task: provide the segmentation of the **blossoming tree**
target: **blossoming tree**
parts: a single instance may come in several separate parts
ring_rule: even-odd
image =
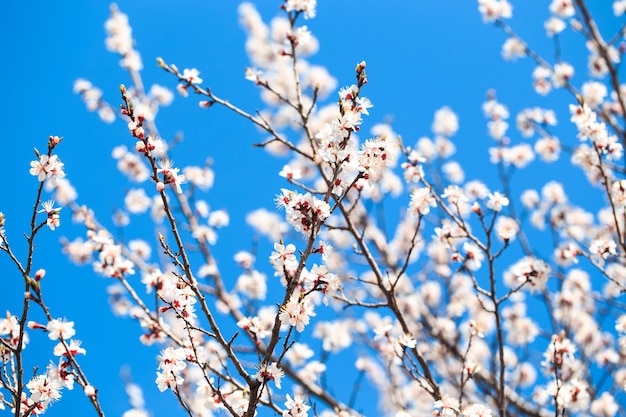
[[[541,55],[509,26],[514,7],[506,0],[477,0],[482,20],[504,33],[503,58],[533,61],[532,86],[540,96],[562,89],[571,101],[566,109],[524,108],[516,114],[517,133],[509,125],[510,111],[490,90],[482,107],[493,146],[487,150],[499,183],[466,179],[462,165],[453,159],[459,120],[451,107],[433,109],[432,137],[404,141],[389,123],[368,123],[373,103],[366,97],[369,80],[366,61],[355,63],[353,78],[337,80],[324,68],[308,61],[319,45],[306,23],[317,15],[316,0],[284,0],[280,15],[267,24],[251,3],[239,7],[250,64],[245,76],[262,97],[265,109],[254,112],[217,94],[221,88],[204,81],[200,69],[179,67],[164,57],[156,60],[177,94],[212,112],[219,106],[259,129],[258,151],[289,159],[278,176],[274,209],[259,208],[246,217],[259,240],[251,249],[247,238],[234,258],[239,270],[223,268],[216,258],[219,229],[229,225],[228,211],[212,209],[206,192],[216,180],[211,167],[174,162],[175,142],[159,136],[157,112],[175,96],[167,86],[144,87],[142,55],[136,50],[128,17],[114,5],[106,24],[108,49],[118,55],[133,84],[119,86],[119,96],[105,101],[100,90],[85,79],[76,80],[74,90],[104,122],[122,121],[128,125],[126,139],[112,151],[119,169],[133,185],[124,194],[124,210],[115,216],[120,229],[135,217],[150,218],[157,237],[150,246],[150,233],[129,240],[99,220],[99,208],[82,206],[62,160],[63,138],[51,135],[44,152],[36,149],[29,171],[38,184],[29,226],[14,224],[0,212],[0,249],[23,282],[20,311],[8,311],[0,321],[0,406],[17,417],[42,414],[69,389],[82,389],[97,416],[108,410],[100,395],[107,387],[98,384],[98,370],[80,366],[90,341],[79,342],[73,320],[55,314],[55,300],[46,298],[46,270],[35,267],[36,241],[42,233],[59,232],[70,217],[81,225],[84,236],[63,239],[63,252],[75,263],[88,265],[112,283],[108,294],[114,313],[136,320],[141,331],[136,335],[144,345],[158,347],[154,381],[159,390],[175,397],[183,415],[388,416],[507,416],[626,415],[626,342],[626,166],[624,162],[626,91],[619,80],[625,25],[616,34],[602,34],[584,0],[552,0],[544,31],[556,41],[553,55]],[[548,164],[564,158],[584,173],[603,206],[595,214],[570,202],[562,178],[547,178],[539,188],[513,193],[513,176],[537,158]],[[588,78],[573,83],[574,67],[560,57],[559,37],[572,30],[588,48]],[[47,358],[32,358],[28,335],[40,332],[52,341]],[[151,415],[137,387],[128,382],[131,407],[124,417]],[[347,388],[337,385],[337,372],[355,374],[357,380]],[[575,127],[577,134],[559,139],[558,119]],[[362,386],[377,393],[377,405],[358,396]],[[611,3],[616,17],[625,14],[626,0]],[[25,256],[12,248],[18,239],[27,239]],[[326,366],[332,357],[342,357],[339,371]]]

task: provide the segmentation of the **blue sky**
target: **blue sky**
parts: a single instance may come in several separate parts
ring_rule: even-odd
[[[514,116],[521,108],[537,106],[555,108],[559,122],[557,137],[573,144],[575,131],[568,121],[567,106],[574,98],[560,90],[542,98],[532,91],[530,74],[535,65],[527,58],[511,64],[499,56],[505,34],[481,21],[475,0],[406,0],[389,2],[365,1],[320,1],[317,18],[306,23],[320,42],[320,51],[310,61],[326,66],[342,86],[352,84],[355,63],[366,59],[369,82],[364,92],[375,104],[366,123],[373,124],[390,118],[406,143],[413,144],[420,136],[429,136],[434,111],[447,104],[459,115],[460,132],[453,138],[468,178],[480,178],[489,184],[497,185],[496,170],[488,165],[487,147],[491,146],[481,108],[487,90],[493,87]],[[124,123],[104,124],[71,92],[74,79],[85,77],[104,91],[104,98],[115,106],[119,101],[118,84],[131,82],[118,65],[118,57],[105,50],[103,25],[109,14],[109,3],[100,0],[80,2],[7,2],[0,19],[4,65],[0,68],[2,88],[3,153],[6,179],[0,183],[0,209],[7,217],[7,232],[19,255],[26,249],[20,239],[27,226],[38,183],[28,172],[34,146],[44,151],[49,134],[65,137],[58,150],[69,178],[79,193],[79,202],[95,208],[102,223],[111,225],[111,213],[123,204],[123,191],[130,186],[116,171],[111,151],[115,145],[133,144]],[[44,285],[48,303],[55,315],[72,319],[88,353],[83,362],[88,375],[101,390],[101,398],[110,416],[120,415],[128,407],[119,375],[121,366],[131,364],[134,379],[143,385],[154,417],[169,415],[176,407],[170,395],[159,395],[154,385],[155,359],[141,350],[134,322],[112,318],[104,290],[109,283],[86,268],[73,267],[60,253],[59,238],[82,236],[82,228],[73,226],[63,211],[62,226],[56,233],[43,232],[37,245],[35,266],[49,269]],[[175,80],[155,65],[157,55],[181,68],[196,67],[215,93],[251,111],[262,107],[256,88],[243,78],[247,60],[244,48],[245,35],[237,20],[237,1],[134,1],[118,1],[119,9],[128,15],[144,63],[143,82],[175,88]],[[224,267],[235,268],[231,255],[252,245],[252,231],[244,222],[245,213],[260,206],[271,207],[273,198],[285,184],[277,174],[285,160],[275,160],[251,146],[263,138],[246,122],[219,108],[199,109],[196,98],[176,97],[172,106],[161,110],[158,120],[162,136],[170,138],[182,131],[185,141],[175,150],[177,162],[202,164],[207,157],[213,158],[217,184],[209,193],[210,206],[229,210],[232,225],[222,232],[216,252]],[[514,18],[509,22],[536,51],[551,57],[553,44],[544,36],[543,22],[549,15],[547,1],[514,1]],[[513,185],[517,191],[557,176],[570,185],[587,182],[580,172],[534,162],[522,181]],[[23,287],[14,267],[0,255],[0,268],[4,291],[0,292],[0,313],[9,308],[15,314]],[[578,69],[572,83],[578,86],[587,79],[583,37],[568,32],[561,42],[563,57]],[[49,410],[48,416],[89,415],[89,407],[81,392],[73,392]],[[617,28],[618,24],[606,2],[595,1],[589,6],[600,27]],[[586,185],[569,196],[582,205],[600,195]],[[279,1],[263,0],[258,7],[266,21],[278,12]],[[45,337],[34,336],[28,354],[53,348]]]

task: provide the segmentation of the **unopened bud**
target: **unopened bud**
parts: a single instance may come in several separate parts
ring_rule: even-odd
[[[91,397],[95,397],[96,395],[97,390],[92,386],[90,385],[86,385],[84,388],[84,392],[86,396]]]
[[[34,321],[28,321],[27,326],[30,329],[46,329],[46,326],[45,326]]]
[[[39,281],[44,278],[44,277],[46,273],[45,269],[40,269],[36,271],[35,276],[36,281]]]
[[[140,140],[136,142],[135,147],[136,151],[143,153],[147,152],[146,151],[146,147],[144,142]]]
[[[62,141],[62,137],[56,136],[50,136],[49,139],[49,147],[53,147],[57,145]]]
[[[570,23],[572,30],[576,31],[580,31],[583,29],[583,25],[582,24],[579,20],[573,19],[572,20],[571,18]]]
[[[177,92],[183,97],[188,97],[189,94],[187,90],[187,86],[183,84],[178,84],[176,88]]]

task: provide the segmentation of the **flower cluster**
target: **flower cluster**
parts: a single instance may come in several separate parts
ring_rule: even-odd
[[[317,0],[287,0],[284,6],[287,12],[294,11],[299,12],[303,12],[305,19],[315,18],[316,12]]]
[[[61,208],[54,208],[54,201],[50,200],[51,201],[42,202],[43,209],[38,212],[42,213],[46,213],[47,217],[46,223],[50,230],[53,230],[60,225],[60,216],[59,211],[60,213]]]
[[[437,206],[436,200],[432,195],[430,189],[426,188],[416,188],[411,194],[409,206],[409,214],[416,217],[420,215],[425,215],[429,213],[431,208]]]
[[[488,22],[494,21],[505,18],[512,18],[512,7],[510,3],[506,0],[478,0],[479,7],[479,11],[482,15],[483,21]]]
[[[105,23],[105,28],[107,33],[107,37],[105,43],[108,50],[116,53],[122,56],[120,62],[120,66],[130,71],[140,71],[143,67],[140,55],[138,51],[134,49],[134,41],[132,37],[132,29],[129,24],[128,16],[120,11],[116,5],[112,5],[109,18]]]
[[[146,181],[150,176],[150,172],[137,153],[129,151],[129,149],[125,146],[121,145],[116,147],[115,147],[112,153],[113,158],[118,161],[117,166],[118,170],[124,174],[133,181],[140,183]]]
[[[198,85],[202,83],[203,79],[199,77],[199,71],[195,68],[189,69],[185,68],[181,76],[183,82],[177,85],[176,89],[179,94],[184,97],[188,97],[189,93],[188,94],[188,89],[193,85]]]
[[[191,286],[175,273],[169,273],[163,274],[156,270],[150,277],[155,277],[154,285],[157,289],[157,295],[169,305],[160,309],[163,313],[171,308],[175,309],[177,313],[186,319],[191,319],[196,317],[194,305],[198,302],[196,296]]]
[[[316,198],[309,193],[303,194],[292,191],[286,189],[282,189],[282,194],[276,197],[276,202],[278,207],[285,209],[286,220],[295,230],[304,234],[316,233],[321,225],[330,215],[330,208],[327,202]]]
[[[96,111],[101,120],[106,123],[114,123],[116,116],[114,109],[102,98],[103,94],[102,90],[92,85],[93,84],[89,81],[83,78],[75,80],[73,90],[75,94],[80,94],[82,99],[85,103],[88,111]]]
[[[283,243],[274,243],[274,251],[270,254],[269,260],[275,270],[275,272],[278,276],[293,277],[299,264],[299,263],[295,255],[296,250],[296,246],[293,244],[284,245]]]
[[[298,332],[302,332],[306,326],[310,323],[310,318],[317,315],[314,310],[314,306],[311,302],[309,297],[301,297],[299,293],[292,295],[287,303],[281,307],[279,316],[282,323],[287,324],[290,326],[294,326]]]
[[[616,135],[609,134],[607,127],[605,123],[597,120],[597,114],[585,103],[575,105],[570,105],[570,111],[572,115],[571,120],[576,126],[579,132],[578,136],[581,141],[590,140],[598,154],[606,157],[608,161],[621,160],[623,153],[623,147]]]
[[[43,414],[47,409],[51,402],[61,399],[61,390],[64,386],[62,382],[58,377],[58,374],[53,367],[49,367],[47,373],[33,377],[26,385],[30,392],[30,396],[26,398],[25,393],[22,398],[20,413],[25,413],[29,410],[36,411],[32,414]]]
[[[363,177],[370,182],[374,183],[381,179],[381,178],[388,168],[395,166],[399,149],[399,146],[391,141],[387,136],[380,137],[369,139],[362,144],[361,149],[358,154],[359,171],[363,173]]]
[[[550,266],[541,260],[531,257],[525,257],[511,266],[505,273],[504,276],[505,282],[512,288],[519,286],[530,286],[532,291],[541,291],[545,288],[550,272]]]
[[[159,166],[158,173],[162,175],[162,182],[157,184],[157,190],[162,191],[163,184],[172,184],[178,193],[182,193],[182,189],[181,184],[185,182],[186,178],[184,174],[179,174],[180,170],[179,168],[173,168],[173,161],[165,159],[159,162]]]
[[[0,337],[4,345],[5,343],[11,347],[16,347],[19,341],[20,337],[20,324],[17,316],[12,315],[7,311],[6,318],[0,319]],[[25,345],[29,341],[28,336],[29,335],[25,334],[21,342]],[[4,350],[0,350],[2,353],[2,358],[4,358]]]
[[[245,220],[258,234],[249,248],[232,248],[234,262],[221,262],[216,230],[232,221],[225,210],[213,210],[203,195],[214,183],[211,158],[198,166],[174,167],[166,141],[156,134],[157,110],[173,101],[173,92],[162,86],[143,87],[142,64],[127,17],[114,5],[106,25],[108,49],[121,55],[121,66],[130,73],[134,87],[121,87],[122,107],[133,144],[112,150],[119,169],[131,182],[122,195],[123,208],[116,211],[114,222],[123,232],[117,240],[98,223],[90,210],[73,203],[77,198],[53,149],[61,138],[51,136],[47,153],[31,163],[30,173],[40,181],[38,192],[45,190],[87,227],[87,240],[63,241],[64,250],[75,262],[92,264],[95,271],[113,279],[107,291],[114,314],[137,320],[144,345],[160,344],[155,384],[160,391],[170,391],[189,415],[253,415],[264,407],[283,417],[307,417],[312,409],[320,417],[357,417],[359,384],[378,391],[380,416],[492,417],[496,407],[500,414],[616,417],[626,389],[626,317],[623,313],[626,192],[622,137],[626,88],[619,82],[623,30],[605,42],[582,0],[550,0],[548,17],[541,30],[555,45],[554,61],[543,57],[505,22],[513,12],[510,0],[476,0],[482,19],[506,32],[501,54],[505,60],[530,59],[535,92],[544,95],[555,89],[577,96],[569,111],[580,141],[565,134],[556,137],[558,108],[526,107],[516,112],[517,131],[510,129],[512,111],[489,90],[483,106],[492,172],[451,159],[467,138],[453,140],[460,132],[458,114],[446,105],[435,109],[429,136],[418,137],[408,147],[388,122],[373,125],[363,139],[372,102],[361,94],[368,80],[365,60],[355,66],[356,81],[338,90],[338,100],[326,100],[338,84],[325,69],[305,60],[319,48],[317,40],[301,20],[316,17],[317,0],[282,0],[282,15],[265,25],[255,7],[244,2],[239,9],[251,65],[245,76],[258,88],[266,108],[253,114],[218,96],[196,68],[179,69],[158,59],[159,66],[174,77],[180,96],[198,95],[200,107],[221,106],[254,123],[267,136],[258,146],[273,155],[290,158],[277,175],[292,188],[283,188],[275,201],[285,218],[263,208],[249,213]],[[45,325],[7,313],[0,321],[0,389],[13,395],[9,402],[0,394],[0,409],[12,405],[14,414],[41,414],[67,389],[80,385],[100,415],[96,389],[89,384],[75,358],[84,353],[71,321],[51,318]],[[606,205],[593,211],[572,205],[565,183],[516,174],[532,162],[566,163],[559,155],[568,152],[589,178]],[[24,376],[25,321],[57,344],[52,351],[59,361],[15,387],[16,366]],[[52,316],[43,301],[44,271],[16,261],[3,228],[5,220],[0,212],[0,247],[25,274],[24,304]],[[566,28],[583,37],[592,81],[575,84],[582,71],[561,59]],[[40,229],[60,227],[60,209],[39,195],[32,216],[43,215],[27,234],[29,247]],[[90,82],[81,78],[73,86],[91,110],[97,110],[105,121],[114,121],[116,114]],[[132,219],[152,220],[158,231],[158,251],[133,234],[142,225],[130,224]],[[342,390],[331,384],[338,372],[357,381],[347,404]],[[127,383],[132,408],[123,417],[145,417],[149,413]],[[616,16],[626,12],[626,1],[612,3]],[[269,253],[269,262],[256,263],[258,254]],[[466,180],[477,172],[486,178]],[[143,182],[155,181],[156,192]],[[354,355],[354,367],[343,355]],[[405,192],[404,200],[389,201]],[[176,193],[164,191],[169,183]]]
[[[112,237],[104,230],[97,232],[90,229],[87,233],[88,241],[79,240],[66,244],[64,248],[65,252],[77,263],[83,263],[91,260],[94,252],[98,254],[98,259],[93,263],[93,267],[96,272],[107,277],[120,278],[130,274],[134,274],[134,264],[126,257],[122,253],[123,247],[115,243]]]
[[[532,136],[535,132],[537,128],[544,129],[550,126],[555,126],[557,122],[556,116],[553,110],[536,107],[532,108],[527,108],[520,111],[516,118],[516,125],[522,136],[527,138]]]
[[[318,48],[318,41],[305,26],[298,27],[291,24],[286,16],[275,17],[269,25],[265,24],[256,8],[251,3],[242,3],[239,8],[240,21],[247,34],[246,48],[252,67],[247,69],[245,77],[260,86],[269,86],[272,91],[262,90],[261,97],[265,103],[279,110],[270,120],[277,127],[293,123],[297,115],[285,101],[291,100],[295,102],[297,94],[292,73],[291,60],[287,59],[294,51],[298,54],[300,82],[301,93],[316,91],[320,98],[324,98],[334,91],[337,83],[325,67],[308,63],[305,56],[315,53]],[[313,18],[316,13],[316,0],[288,0],[284,6],[287,12],[303,13],[305,18]],[[313,103],[309,94],[303,94],[301,98],[303,106],[308,107]],[[281,97],[288,100],[283,101]]]
[[[73,390],[76,376],[75,369],[75,357],[79,355],[85,355],[86,351],[78,340],[71,339],[75,334],[74,323],[63,319],[52,319],[45,326],[32,321],[27,324],[29,328],[47,331],[50,340],[60,340],[53,350],[55,356],[60,357],[58,366],[51,363],[47,368],[45,374],[35,375],[26,385],[30,393],[30,397],[23,393],[21,400],[21,412],[29,411],[35,414],[43,414],[51,403],[61,398],[61,389]]]
[[[437,400],[434,404],[434,408],[433,415],[440,417],[492,417],[492,412],[490,408],[484,405],[475,403],[462,407],[457,400],[450,396],[446,395],[441,400]]]
[[[49,180],[54,185],[58,179],[61,179],[65,177],[64,166],[57,155],[51,155],[44,154],[38,155],[38,159],[30,163],[31,168],[30,170],[30,174],[37,177],[38,181],[42,182],[45,180]]]
[[[573,411],[583,411],[588,409],[590,401],[589,387],[586,381],[582,377],[582,371],[580,363],[576,360],[574,356],[576,349],[575,345],[562,334],[558,335],[553,335],[551,342],[544,354],[544,365],[554,378],[544,387],[538,387],[535,392],[535,397],[539,403],[544,403],[550,400],[554,401],[557,410],[561,409],[565,409]]]
[[[158,358],[159,362],[158,368],[161,370],[157,372],[156,384],[159,390],[162,392],[169,388],[170,389],[175,389],[177,385],[180,385],[185,381],[181,373],[186,367],[186,354],[184,348],[175,348],[171,346],[163,350]]]
[[[281,389],[281,380],[285,373],[279,368],[275,362],[274,363],[268,364],[266,363],[259,366],[258,371],[254,376],[257,380],[263,383],[267,383],[269,381],[273,381],[277,389]]]
[[[302,395],[296,395],[292,398],[289,394],[286,395],[285,408],[286,408],[282,413],[282,417],[307,417],[310,406],[307,405]]]

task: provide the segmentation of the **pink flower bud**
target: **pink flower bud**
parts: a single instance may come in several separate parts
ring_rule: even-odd
[[[146,151],[146,147],[144,142],[140,140],[136,142],[135,147],[136,151],[143,153],[147,152]]]
[[[183,84],[178,84],[176,88],[177,92],[183,97],[188,97],[188,95],[187,86]]]
[[[36,271],[35,275],[35,279],[38,281],[40,281],[45,276],[46,272],[44,269],[40,269]]]
[[[46,326],[40,324],[34,321],[28,321],[27,326],[30,329],[46,329]]]
[[[96,395],[96,388],[90,385],[86,385],[84,388],[84,392],[86,396],[91,397],[95,397]]]

